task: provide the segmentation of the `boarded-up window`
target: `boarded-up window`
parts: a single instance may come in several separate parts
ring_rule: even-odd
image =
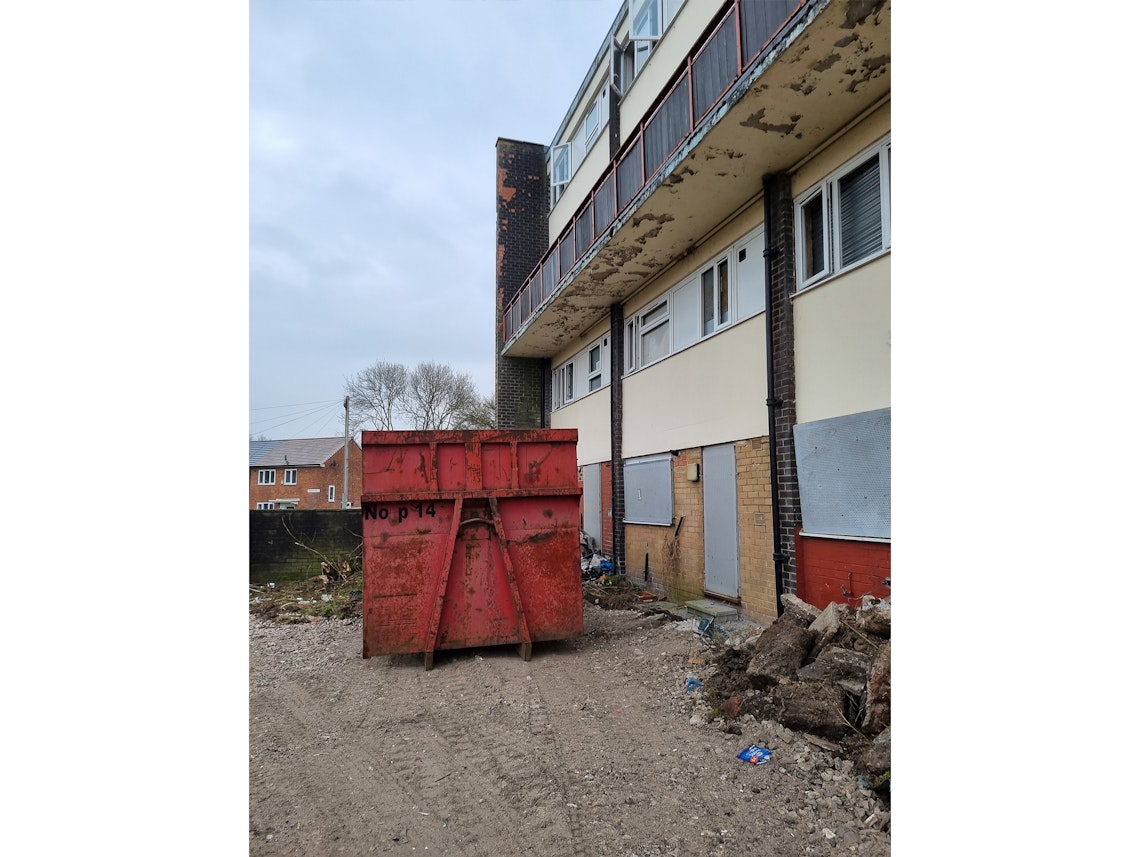
[[[793,429],[804,532],[812,534],[891,538],[891,409],[887,408],[797,425]]]
[[[672,456],[659,456],[648,458],[627,460],[624,464],[625,506],[625,522],[632,523],[671,525],[672,521],[673,506],[672,499]]]

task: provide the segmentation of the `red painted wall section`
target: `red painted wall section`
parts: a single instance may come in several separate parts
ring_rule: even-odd
[[[869,594],[877,598],[890,597],[890,587],[884,582],[890,579],[890,543],[851,541],[803,536],[798,530],[796,534],[797,578],[797,597],[820,609],[825,609],[830,602],[845,603],[854,607],[860,606],[863,595]]]

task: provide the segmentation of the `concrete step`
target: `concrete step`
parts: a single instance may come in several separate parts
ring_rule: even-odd
[[[719,621],[739,617],[739,608],[734,605],[712,599],[701,599],[686,601],[685,606],[689,612],[697,618],[712,618]]]

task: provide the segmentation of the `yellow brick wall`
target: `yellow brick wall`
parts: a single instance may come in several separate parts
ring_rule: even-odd
[[[702,483],[687,480],[687,465],[701,462],[701,448],[684,449],[673,460],[673,525],[668,527],[631,524],[626,525],[626,567],[629,578],[676,603],[704,598],[704,528]],[[745,617],[758,621],[772,621],[777,616],[771,521],[771,501],[767,437],[736,442],[737,504],[740,571],[740,611]],[[648,576],[645,582],[646,557],[648,553]]]

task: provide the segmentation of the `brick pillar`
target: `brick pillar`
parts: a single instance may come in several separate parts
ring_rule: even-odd
[[[795,532],[802,520],[793,435],[796,413],[793,311],[790,298],[795,291],[794,211],[790,177],[787,173],[767,174],[762,182],[766,199],[767,251],[769,258],[770,305],[767,310],[771,314],[774,387],[774,397],[776,401],[774,437],[770,438],[770,454],[774,456],[778,498],[777,508],[778,560],[777,598],[784,592],[796,593]]]
[[[550,361],[536,358],[510,358],[501,356],[504,339],[503,309],[520,290],[548,247],[549,186],[546,178],[545,146],[500,138],[496,143],[497,184],[495,340],[495,377],[496,427],[508,429],[549,427],[549,397],[546,390]]]
[[[610,369],[611,449],[612,554],[616,573],[626,574],[625,528],[624,523],[624,474],[622,445],[623,429],[623,406],[624,336],[624,316],[622,303],[615,303],[610,305],[610,319],[611,365]]]

